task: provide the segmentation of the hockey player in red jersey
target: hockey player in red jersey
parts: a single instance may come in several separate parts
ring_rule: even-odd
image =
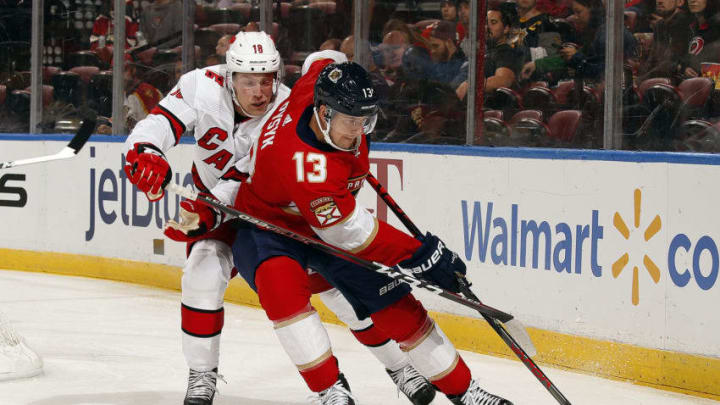
[[[250,145],[259,135],[262,124],[269,118],[274,108],[288,96],[290,90],[279,84],[280,56],[269,36],[264,33],[241,33],[236,34],[226,55],[228,63],[193,71],[185,75],[147,119],[140,121],[126,142],[128,163],[126,170],[129,179],[153,201],[162,197],[162,190],[169,180],[171,171],[163,153],[176,144],[184,131],[193,130],[196,142],[192,172],[196,188],[205,192],[211,190],[220,199],[233,201],[239,185],[247,172]],[[214,396],[219,358],[219,345],[223,322],[223,296],[232,272],[232,259],[229,246],[235,234],[232,224],[222,223],[221,217],[185,200],[181,205],[181,223],[170,221],[165,232],[171,239],[188,243],[188,259],[183,270],[182,289],[182,346],[190,372],[185,405],[211,404]],[[331,310],[353,329],[355,335],[385,366],[399,389],[416,405],[426,405],[434,398],[434,392],[428,382],[410,366],[409,360],[396,343],[377,331],[370,320],[358,320],[347,300],[320,277],[313,277],[316,292]]]
[[[238,193],[235,205],[242,211],[308,236],[315,237],[366,259],[392,266],[399,265],[448,290],[458,291],[458,275],[466,272],[464,263],[435,236],[429,233],[420,241],[377,219],[357,203],[354,196],[361,186],[369,168],[367,136],[376,123],[378,99],[367,71],[355,63],[333,63],[343,59],[331,50],[305,61],[302,76],[295,85],[288,99],[278,105],[253,147],[249,177]],[[305,268],[310,265],[345,296],[360,319],[371,318],[376,328],[399,343],[419,372],[426,377],[455,404],[480,404],[509,405],[509,401],[482,390],[450,341],[428,316],[426,310],[410,293],[410,287],[381,274],[374,273],[266,230],[242,226],[233,245],[233,254],[238,271],[256,291],[282,345],[311,390],[318,393],[321,405],[356,404],[333,354],[327,334],[309,301],[311,288]]]

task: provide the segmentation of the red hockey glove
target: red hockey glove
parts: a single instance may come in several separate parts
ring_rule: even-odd
[[[183,200],[180,204],[180,223],[170,219],[165,226],[164,233],[167,237],[175,241],[182,242],[193,242],[201,238],[209,232],[217,228],[222,222],[223,218],[223,214],[200,202],[191,200]]]
[[[466,273],[466,266],[456,253],[446,248],[443,242],[436,236],[428,232],[422,240],[422,244],[412,256],[412,257],[399,263],[398,266],[411,272],[426,280],[436,284],[442,288],[456,293],[460,291],[459,277],[463,277]]]
[[[124,166],[124,170],[130,182],[138,187],[141,191],[145,192],[150,201],[156,201],[160,199],[164,196],[164,189],[170,181],[172,175],[169,164],[161,150],[152,144],[144,143],[136,143],[133,149],[129,151],[126,157],[127,164]]]

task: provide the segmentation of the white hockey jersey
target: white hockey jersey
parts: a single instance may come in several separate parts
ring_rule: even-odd
[[[216,185],[221,178],[238,181],[244,176],[234,167],[237,162],[248,155],[252,144],[257,138],[264,123],[272,115],[272,111],[289,95],[290,91],[286,86],[280,85],[271,109],[262,116],[235,123],[235,111],[231,95],[225,86],[226,69],[224,65],[217,65],[194,70],[184,74],[176,85],[144,119],[137,123],[125,143],[126,154],[137,143],[151,143],[164,152],[178,144],[184,132],[191,130],[196,141],[193,152],[192,176],[196,187],[199,191],[208,192]]]

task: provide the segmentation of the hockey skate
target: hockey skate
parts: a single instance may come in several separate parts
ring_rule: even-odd
[[[217,373],[217,367],[211,371],[198,371],[190,369],[188,381],[188,387],[184,403],[184,405],[212,405],[214,396],[216,391],[216,383],[217,379],[224,381],[223,377]]]
[[[513,405],[511,402],[503,398],[489,393],[483,390],[475,380],[471,380],[471,383],[467,391],[462,396],[447,396],[454,405]]]
[[[407,396],[413,405],[427,405],[431,403],[435,396],[435,390],[428,380],[418,373],[419,372],[409,364],[404,367],[395,371],[386,370],[389,375],[400,391]]]
[[[355,405],[356,403],[350,391],[350,387],[342,373],[340,373],[337,382],[327,389],[319,393],[319,397],[315,398],[314,404],[321,405]]]

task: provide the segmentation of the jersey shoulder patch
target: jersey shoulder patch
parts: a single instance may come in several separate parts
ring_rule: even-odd
[[[321,197],[310,202],[310,208],[316,217],[320,225],[323,227],[329,226],[339,221],[343,217],[333,197],[327,196],[325,197]]]

